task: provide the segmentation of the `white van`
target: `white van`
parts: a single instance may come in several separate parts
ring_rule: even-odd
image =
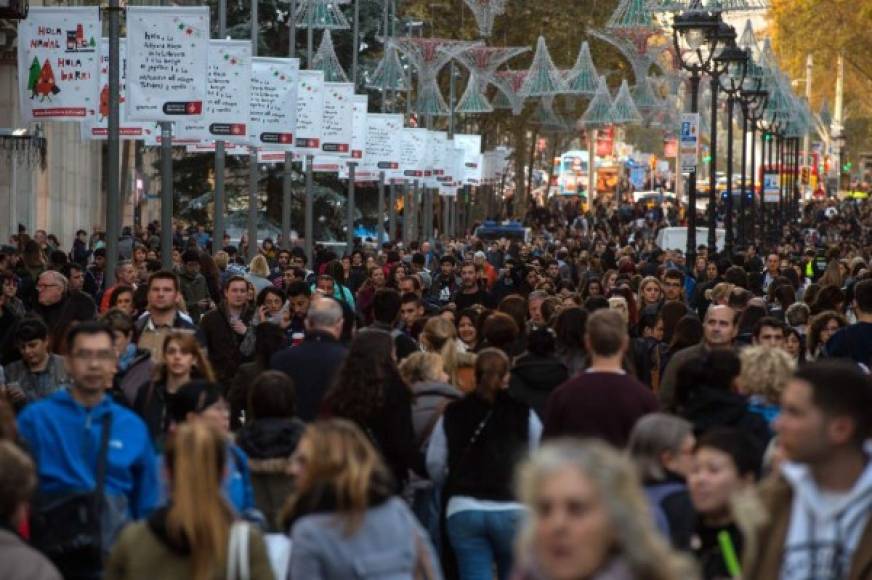
[[[681,250],[683,253],[687,248],[687,227],[668,227],[660,230],[657,234],[655,242],[658,247],[663,250]],[[708,227],[696,227],[696,245],[698,246],[707,244],[708,238]],[[716,244],[718,252],[724,251],[726,231],[722,228],[716,228]]]

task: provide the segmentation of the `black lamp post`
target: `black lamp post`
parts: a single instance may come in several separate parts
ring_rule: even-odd
[[[747,114],[747,121],[751,130],[751,156],[750,169],[751,207],[749,213],[751,218],[750,229],[751,239],[756,245],[758,241],[758,228],[759,223],[757,209],[757,193],[756,138],[768,99],[768,91],[759,88],[752,91],[743,91],[743,96],[748,99]],[[761,196],[760,203],[761,212],[763,207]]]
[[[732,257],[734,248],[733,215],[733,133],[734,105],[743,86],[745,81],[749,56],[747,52],[735,46],[728,46],[714,59],[718,62],[723,63],[726,73],[720,76],[720,89],[727,94],[727,160],[726,165],[727,195],[725,203],[725,227],[726,231],[725,250],[727,256]]]
[[[750,222],[753,228],[753,215],[755,202],[753,168],[751,172],[750,191],[749,196],[748,175],[748,133],[750,128],[752,135],[751,147],[752,157],[756,146],[756,119],[751,118],[755,111],[766,98],[766,92],[761,90],[762,79],[758,77],[749,83],[750,87],[741,91],[739,96],[743,119],[741,167],[741,192],[739,218],[739,246],[743,247],[747,244],[748,227],[747,213],[752,214]],[[750,199],[750,213],[748,210],[748,203]],[[752,230],[750,238],[754,238]]]
[[[701,75],[707,70],[715,53],[716,46],[713,42],[712,38],[718,27],[718,17],[703,10],[699,0],[695,0],[689,9],[674,18],[673,25],[673,42],[677,61],[680,66],[690,73],[691,103],[691,113],[699,113],[698,98]],[[696,255],[696,185],[697,173],[695,168],[689,174],[687,185],[688,192],[686,262],[692,270]],[[682,38],[687,48],[682,48],[681,42]]]
[[[726,71],[728,63],[720,60],[716,57],[710,61],[710,65],[707,71],[710,76],[711,110],[710,131],[710,148],[709,185],[708,220],[708,238],[707,242],[709,255],[717,255],[716,237],[717,215],[717,141],[718,95],[720,84],[719,79]],[[735,29],[718,19],[718,26],[712,35],[712,43],[715,48],[724,47],[720,52],[721,54],[735,44],[736,34]]]

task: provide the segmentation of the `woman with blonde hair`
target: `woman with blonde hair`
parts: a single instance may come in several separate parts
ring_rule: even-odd
[[[518,542],[519,580],[550,580],[631,578],[635,580],[689,580],[699,577],[690,561],[672,551],[656,530],[651,518],[642,517],[648,508],[632,462],[600,440],[558,440],[545,445],[518,471],[519,495],[528,509],[528,517]]]
[[[741,368],[737,381],[739,391],[748,397],[748,407],[750,411],[763,417],[770,426],[780,413],[780,403],[781,395],[796,368],[796,362],[784,349],[761,346],[752,346],[742,350],[739,355]]]
[[[448,382],[454,385],[458,385],[458,378],[457,373],[458,367],[457,363],[458,355],[463,349],[459,344],[455,325],[442,317],[431,317],[425,324],[419,338],[422,349],[426,352],[431,352],[441,355],[444,369],[449,378]]]
[[[255,288],[255,295],[259,294],[264,288],[273,286],[272,282],[269,280],[270,270],[269,264],[266,257],[262,254],[258,254],[253,258],[249,264],[248,271],[246,278]]]
[[[274,576],[263,539],[253,526],[234,521],[235,517],[222,492],[222,482],[228,458],[225,436],[204,422],[196,421],[181,425],[169,440],[166,452],[166,464],[171,486],[170,503],[153,513],[147,520],[131,524],[123,530],[110,555],[105,572],[105,580],[151,580],[158,577],[164,580],[209,580],[245,577],[255,580],[272,580]],[[237,560],[238,567],[231,571],[227,560]],[[247,561],[240,559],[243,554],[247,554]]]
[[[717,284],[711,289],[705,291],[705,298],[711,302],[711,305],[727,305],[732,291],[735,286],[727,282],[722,282]]]
[[[142,418],[149,430],[153,443],[158,449],[162,448],[170,423],[168,410],[169,400],[174,397],[180,387],[196,378],[201,378],[213,383],[215,378],[212,368],[194,333],[187,331],[173,331],[165,337],[162,346],[160,362],[155,368],[153,379],[139,388],[133,403],[133,410]]]
[[[663,302],[663,290],[661,282],[655,276],[647,276],[640,282],[638,295],[639,299],[639,310],[642,311],[646,308],[648,308],[658,311]]]
[[[441,579],[441,572],[429,539],[405,503],[393,495],[392,475],[366,436],[353,422],[333,419],[310,424],[303,435],[292,458],[289,472],[295,480],[294,492],[287,499],[282,515],[283,524],[289,529],[293,546],[288,575],[292,580],[344,580],[350,578],[380,578],[384,577]]]

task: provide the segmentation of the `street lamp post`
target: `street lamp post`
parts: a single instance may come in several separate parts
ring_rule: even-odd
[[[707,69],[714,55],[715,47],[711,39],[718,26],[717,17],[703,10],[698,0],[691,5],[690,9],[675,17],[673,24],[673,42],[677,60],[682,68],[690,73],[691,101],[691,113],[699,113],[698,96],[701,76]],[[687,188],[688,194],[686,260],[692,269],[696,255],[696,186],[697,174],[695,169],[689,173]],[[686,46],[682,46],[682,39]]]
[[[725,227],[726,231],[725,250],[727,256],[732,256],[734,239],[733,224],[733,135],[734,105],[745,81],[749,54],[735,46],[725,48],[715,60],[724,64],[725,72],[720,78],[720,89],[727,94],[727,160],[726,164],[727,194],[725,205]],[[745,195],[742,191],[739,195]]]
[[[708,238],[707,242],[709,255],[717,254],[716,236],[717,216],[717,145],[718,95],[720,84],[720,77],[726,73],[730,61],[718,58],[735,45],[736,33],[732,27],[722,21],[718,21],[718,25],[710,40],[714,46],[713,51],[719,46],[724,47],[717,56],[710,60],[707,71],[710,76],[711,110],[710,135],[709,198],[708,209]]]
[[[741,184],[742,196],[740,202],[740,228],[740,248],[746,244],[748,231],[746,214],[750,213],[750,238],[755,241],[755,219],[756,191],[755,180],[756,158],[756,132],[759,113],[765,105],[768,93],[761,89],[762,79],[756,78],[755,88],[741,91],[740,95],[743,117],[743,136],[741,170]],[[749,199],[747,192],[748,186],[748,147],[747,138],[749,127],[751,132],[750,187],[751,194]],[[748,202],[750,198],[750,212],[748,210]]]

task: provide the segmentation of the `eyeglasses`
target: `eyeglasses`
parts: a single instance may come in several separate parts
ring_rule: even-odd
[[[35,286],[38,291],[53,287],[61,287],[61,285],[59,284],[38,284]]]
[[[70,356],[77,360],[86,362],[90,361],[107,362],[115,362],[117,355],[113,350],[100,350],[96,351],[84,350],[79,350],[72,353]]]

